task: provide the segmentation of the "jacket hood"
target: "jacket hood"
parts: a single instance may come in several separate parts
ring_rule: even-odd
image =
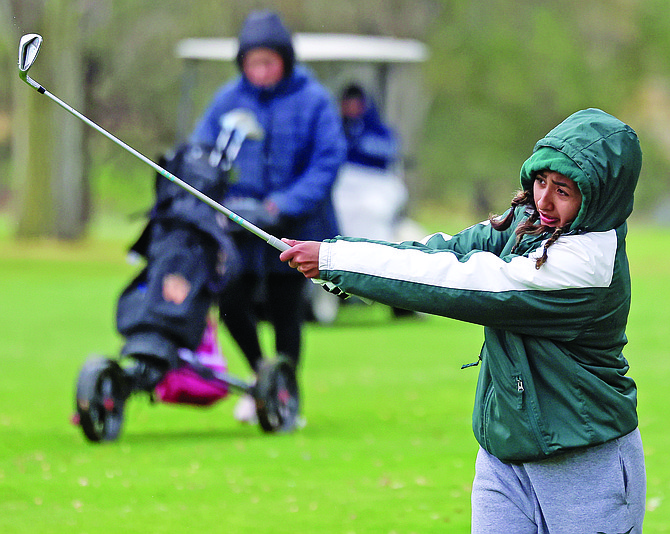
[[[605,231],[619,227],[632,212],[635,188],[639,177],[642,161],[642,154],[638,138],[634,130],[619,120],[599,109],[585,109],[572,114],[536,143],[532,155],[522,166],[520,176],[522,189],[532,191],[536,172],[547,169],[560,173],[576,181],[582,195],[582,205],[569,230]]]
[[[236,59],[238,66],[242,71],[242,63],[245,53],[256,48],[267,48],[277,51],[284,61],[285,77],[291,72],[295,63],[295,56],[291,33],[277,13],[269,10],[261,10],[250,13],[243,24],[238,37],[238,51]]]

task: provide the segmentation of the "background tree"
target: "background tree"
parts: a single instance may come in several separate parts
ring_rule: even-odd
[[[16,189],[19,193],[17,205],[17,237],[54,236],[67,239],[79,238],[83,234],[88,214],[88,191],[85,180],[85,148],[82,123],[73,117],[65,116],[62,110],[56,109],[49,100],[25,88],[16,75],[12,77],[14,102],[12,147],[14,154],[12,170]],[[5,35],[11,36],[16,51],[22,27],[41,34],[48,40],[60,43],[59,49],[46,47],[40,52],[39,81],[48,87],[57,86],[60,97],[75,107],[81,104],[84,87],[81,76],[80,35],[79,26],[80,12],[64,0],[44,2],[24,1],[18,2],[4,2],[4,11],[12,14],[13,25]]]
[[[602,107],[635,127],[642,140],[645,162],[637,197],[638,213],[653,209],[670,188],[670,61],[670,13],[665,0],[490,0],[481,3],[468,0],[384,0],[331,2],[324,0],[223,0],[219,2],[171,0],[98,0],[0,0],[2,32],[0,39],[0,213],[13,212],[19,234],[76,237],[84,231],[89,209],[129,212],[145,208],[151,198],[151,170],[82,124],[66,124],[74,118],[20,84],[16,75],[16,48],[20,34],[40,30],[47,42],[35,67],[35,77],[51,90],[134,147],[153,158],[175,142],[182,66],[174,56],[175,44],[184,37],[234,36],[249,10],[269,6],[281,11],[294,32],[345,32],[418,38],[428,43],[431,54],[424,71],[427,118],[416,157],[421,187],[414,189],[417,203],[431,202],[452,210],[472,207],[475,198],[483,205],[482,190],[511,192],[518,184],[519,166],[539,137],[569,114],[583,107]],[[202,109],[217,86],[236,71],[231,65],[212,63],[202,69],[195,106]],[[506,204],[497,195],[493,211],[503,210]]]

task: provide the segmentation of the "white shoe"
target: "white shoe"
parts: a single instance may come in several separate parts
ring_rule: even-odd
[[[307,424],[307,421],[305,416],[299,415],[296,418],[296,423],[295,427],[299,430],[305,428]]]
[[[247,394],[240,398],[235,406],[233,413],[235,419],[242,423],[254,425],[258,423],[258,420],[256,410],[256,404],[255,400],[252,396]]]

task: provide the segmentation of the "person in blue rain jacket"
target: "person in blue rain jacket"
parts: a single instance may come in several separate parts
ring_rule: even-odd
[[[191,138],[192,142],[213,143],[222,128],[221,119],[230,111],[240,108],[253,113],[264,131],[263,139],[244,141],[232,170],[234,176],[224,203],[229,208],[275,236],[294,235],[307,240],[334,237],[339,231],[330,193],[338,171],[346,155],[346,143],[339,114],[331,94],[304,66],[297,63],[290,32],[276,11],[262,10],[249,13],[240,31],[237,59],[240,75],[220,88],[197,124]],[[262,288],[267,315],[274,328],[276,352],[291,359],[297,368],[300,359],[304,302],[304,278],[279,260],[277,251],[255,236],[230,226],[242,259],[242,273],[235,283],[229,284],[219,298],[219,315],[254,370],[258,371],[264,357],[257,331],[257,311],[253,298]],[[250,408],[240,410],[238,419],[254,419]]]

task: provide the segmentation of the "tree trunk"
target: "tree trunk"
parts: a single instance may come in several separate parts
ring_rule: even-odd
[[[52,189],[53,193],[56,237],[70,240],[82,237],[88,217],[87,208],[89,204],[87,200],[88,190],[86,183],[84,128],[88,128],[83,122],[54,104],[53,110],[55,138],[52,147],[53,166],[52,171]],[[84,81],[82,65],[79,19],[78,10],[73,10],[68,0],[53,0],[52,4],[55,12],[49,14],[49,20],[59,21],[50,27],[53,48],[56,53],[49,57],[53,58],[54,89],[63,100],[76,109],[83,112],[84,94]]]
[[[88,203],[89,188],[87,188],[84,149],[84,124],[49,99],[23,83],[15,82],[15,107],[13,143],[15,187],[18,192],[17,225],[16,235],[20,238],[45,237],[57,237],[63,239],[76,239],[83,235],[88,217]],[[29,74],[59,98],[80,111],[84,89],[80,49],[79,12],[68,7],[66,0],[53,0],[46,3],[44,12],[36,17],[34,11],[26,16],[29,20],[21,21],[20,27],[30,32],[42,32],[44,42],[38,58]],[[17,8],[17,18],[21,17],[21,10]]]
[[[15,114],[13,134],[14,173],[16,188],[19,193],[17,234],[18,238],[29,238],[53,235],[54,231],[51,196],[50,167],[51,130],[45,122],[45,117],[50,117],[50,106],[48,100],[21,82],[15,82]]]

